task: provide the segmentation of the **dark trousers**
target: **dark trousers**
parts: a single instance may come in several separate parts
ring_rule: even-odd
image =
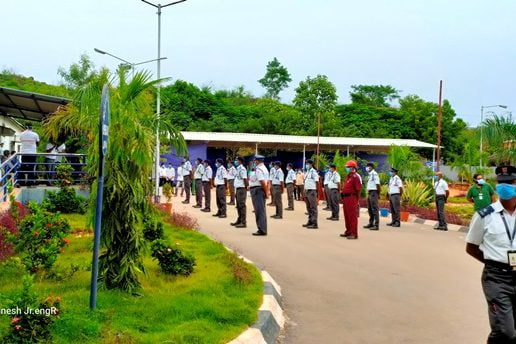
[[[401,198],[400,194],[393,194],[389,196],[390,208],[392,220],[392,223],[400,223],[400,216],[401,202]]]
[[[330,198],[330,190],[328,186],[329,185],[324,185],[324,189],[326,205],[326,208],[329,208],[330,201],[329,196]]]
[[[181,188],[181,192],[180,196],[183,196],[184,190],[183,181],[177,181],[177,184],[175,190],[175,196],[179,195],[178,194],[178,189]]]
[[[293,184],[291,183],[290,183],[286,185],[287,193],[288,204],[288,208],[293,209],[294,209],[294,192],[295,188]]]
[[[226,186],[224,185],[217,185],[216,188],[216,195],[217,207],[218,209],[217,214],[222,215],[226,215]]]
[[[305,197],[305,201],[307,206],[308,218],[308,224],[315,225],[319,224],[318,223],[318,214],[317,201],[318,203],[317,196],[317,191],[315,190],[306,190]]]
[[[254,211],[255,209],[255,217],[258,230],[264,233],[267,233],[267,221],[265,203],[265,195],[263,189],[260,187],[252,187],[250,193],[251,191],[251,195]]]
[[[245,226],[246,222],[246,203],[247,193],[246,189],[242,187],[243,188],[237,188],[236,191],[236,205],[238,217],[236,223],[244,224]]]
[[[339,190],[337,189],[330,189],[329,194],[329,206],[331,210],[332,214],[332,218],[334,218],[338,219],[339,217],[339,211],[340,197]]]
[[[487,262],[482,275],[482,285],[488,306],[488,312],[491,329],[487,342],[489,344],[503,344],[516,343],[516,272],[490,265]]]
[[[184,178],[184,187],[186,195],[185,200],[185,201],[189,202],[190,201],[191,189],[192,180],[190,175],[185,175]]]
[[[203,190],[202,183],[202,179],[195,179],[195,187],[196,201],[196,205],[198,206],[202,206]]]
[[[228,183],[230,194],[230,203],[234,204],[235,202],[235,194],[234,179],[228,179]]]
[[[34,173],[36,165],[34,164],[36,161],[37,156],[22,156],[22,162],[21,171],[29,171],[26,173],[26,177],[28,180],[26,184],[27,185],[35,184],[35,173]],[[22,180],[24,179],[23,177]]]
[[[205,181],[203,182],[202,183],[202,187],[204,192],[205,202],[205,209],[211,210],[211,186],[209,181]]]
[[[297,193],[298,198],[296,199],[299,201],[303,200],[304,194],[304,185],[296,185]]]
[[[272,182],[270,182],[269,187],[270,185],[270,190],[271,200],[270,205],[274,205],[275,204],[274,200],[275,196],[273,191],[272,188]]]
[[[346,234],[358,237],[358,214],[357,216],[358,209],[357,205],[358,199],[356,195],[352,195],[343,198],[343,207],[346,231],[345,232]]]
[[[163,186],[166,182],[166,178],[164,177],[160,177],[159,180],[159,186]]]
[[[273,200],[274,204],[276,208],[276,216],[283,216],[282,191],[280,185],[272,185],[272,190],[274,195]]]
[[[55,175],[54,170],[55,170],[56,160],[54,159],[45,158],[45,165],[47,173],[47,183],[49,183],[53,180],[55,179]]]
[[[377,190],[369,190],[368,193],[368,206],[369,220],[369,224],[378,227],[379,225],[379,194]]]
[[[436,195],[436,207],[437,217],[439,225],[440,226],[438,227],[447,228],[447,225],[445,217],[445,209],[444,211],[445,205],[445,196],[443,195]]]

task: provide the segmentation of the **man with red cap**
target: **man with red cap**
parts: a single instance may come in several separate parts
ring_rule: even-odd
[[[358,209],[357,205],[361,190],[361,180],[356,171],[358,166],[354,160],[346,161],[345,167],[348,174],[345,180],[341,193],[343,204],[345,223],[346,230],[344,234],[340,234],[341,237],[345,237],[348,239],[358,239],[358,219],[357,213]]]

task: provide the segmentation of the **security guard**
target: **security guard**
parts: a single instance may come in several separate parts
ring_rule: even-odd
[[[219,158],[216,161],[216,166],[217,168],[215,177],[214,182],[216,189],[216,201],[218,210],[217,213],[211,216],[222,218],[226,218],[227,216],[226,209],[227,211],[226,202],[227,175],[227,171],[223,164],[223,160]]]
[[[244,165],[244,160],[242,157],[238,157],[235,159],[236,169],[236,173],[234,183],[236,191],[236,205],[238,216],[237,220],[233,223],[230,224],[238,228],[246,228],[246,202],[248,186],[249,186],[247,175],[247,171]]]
[[[273,201],[276,208],[276,213],[270,218],[277,219],[282,219],[283,214],[283,210],[282,195],[284,191],[284,173],[281,167],[281,162],[276,160],[273,164],[273,169],[274,171],[272,181],[271,179],[272,187]]]
[[[293,211],[294,209],[294,191],[296,187],[295,183],[296,181],[296,174],[294,170],[293,165],[292,163],[288,163],[287,166],[287,175],[285,181],[287,192],[288,203],[288,207],[284,209],[288,211]]]
[[[341,237],[345,237],[348,239],[358,239],[358,214],[359,209],[357,205],[358,204],[362,185],[361,184],[361,179],[356,171],[358,166],[355,160],[350,160],[346,162],[345,167],[348,174],[343,186],[341,196],[343,200],[343,206],[346,230],[344,234],[340,234]]]
[[[328,182],[328,186],[329,192],[328,196],[330,209],[331,209],[332,215],[331,217],[327,218],[327,220],[335,221],[339,221],[339,214],[340,196],[339,189],[340,191],[341,178],[339,173],[337,172],[335,164],[329,164],[330,172],[330,176]]]
[[[329,178],[331,177],[331,173],[329,165],[327,166],[325,166],[324,173],[323,185],[324,189],[325,198],[326,204],[325,208],[322,209],[324,210],[331,210],[330,202],[329,197],[330,193],[329,184]]]
[[[276,171],[274,168],[272,161],[269,165],[269,178],[268,182],[269,192],[271,196],[271,202],[266,205],[270,206],[274,206],[275,205],[274,198],[275,195],[274,194],[272,191],[272,181],[274,177],[274,175]]]
[[[447,231],[447,225],[445,217],[445,205],[449,196],[449,190],[447,182],[443,178],[442,172],[436,172],[435,175],[436,182],[434,186],[435,194],[436,208],[438,223],[433,229]]]
[[[204,168],[203,161],[201,158],[197,158],[196,161],[196,166],[194,174],[194,180],[196,191],[195,189],[196,195],[196,204],[192,207],[197,208],[202,208],[202,200],[203,192],[202,183],[202,179],[204,172]]]
[[[367,225],[362,228],[367,228],[371,230],[379,230],[379,197],[381,189],[381,185],[379,177],[377,172],[375,171],[373,163],[368,163],[366,169],[368,173],[367,189],[368,195],[368,205],[369,221],[368,225]]]
[[[391,222],[387,224],[387,226],[400,227],[401,198],[403,193],[403,184],[401,179],[398,175],[398,170],[392,167],[389,173],[391,177],[390,177],[388,185],[388,192],[391,214]]]
[[[308,222],[302,226],[310,229],[318,229],[318,200],[317,189],[319,180],[319,176],[316,169],[313,166],[313,160],[308,159],[305,166],[306,170],[304,177],[305,200],[308,214]]]
[[[228,166],[227,173],[227,178],[230,194],[230,201],[227,205],[235,205],[235,187],[234,183],[236,174],[236,167],[234,166],[234,162],[230,162],[226,165]]]
[[[516,168],[512,166],[499,166],[496,170],[498,184],[496,190],[499,197],[498,201],[477,212],[472,219],[466,239],[466,252],[484,264],[482,279],[482,286],[488,306],[488,312],[491,329],[487,342],[491,344],[516,343],[516,237]]]
[[[252,171],[249,177],[249,183],[251,196],[258,230],[252,235],[259,236],[267,236],[267,221],[265,204],[268,196],[268,187],[269,173],[263,162],[265,157],[257,154],[254,158],[254,171]]]
[[[213,177],[213,172],[209,160],[204,160],[203,165],[204,163],[204,173],[202,177],[202,186],[204,194],[205,200],[205,207],[200,211],[205,212],[211,212],[211,193]]]
[[[186,194],[185,200],[181,203],[186,204],[190,204],[191,186],[192,179],[191,178],[192,170],[192,166],[190,162],[187,157],[183,159],[184,164],[182,170],[184,183],[184,187]]]

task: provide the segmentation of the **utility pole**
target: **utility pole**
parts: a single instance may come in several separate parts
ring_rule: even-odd
[[[436,172],[440,171],[440,160],[441,154],[440,156],[441,148],[441,137],[442,115],[442,92],[443,82],[444,81],[440,80],[439,89],[439,102],[438,106],[437,123],[437,150],[436,155],[437,153],[436,160]]]
[[[320,156],[320,140],[321,122],[321,115],[319,111],[317,115],[318,116],[317,133],[317,147],[316,152],[317,158],[316,169],[319,170]]]

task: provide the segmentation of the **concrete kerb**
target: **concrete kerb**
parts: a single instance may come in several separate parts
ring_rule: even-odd
[[[260,270],[264,286],[263,302],[258,311],[258,321],[250,327],[236,338],[227,344],[271,344],[276,343],[277,339],[285,324],[284,311],[282,305],[282,295],[281,288],[268,272],[258,267],[254,262],[226,247],[227,250],[235,253],[246,262],[255,266]]]

